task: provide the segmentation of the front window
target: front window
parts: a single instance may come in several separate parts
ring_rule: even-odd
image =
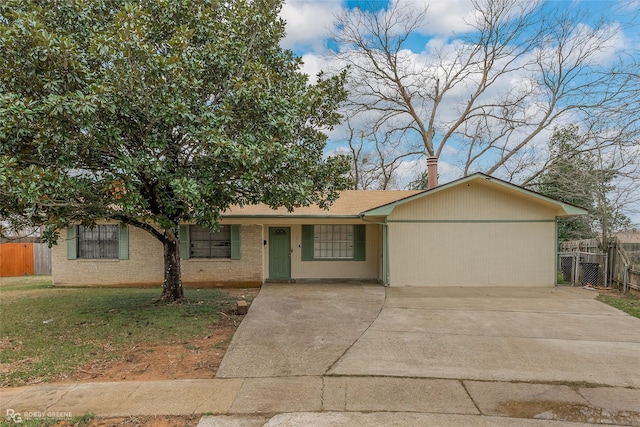
[[[231,225],[221,225],[218,231],[213,232],[207,228],[195,225],[191,225],[189,230],[190,248],[190,258],[231,258]]]
[[[354,257],[354,232],[353,225],[314,225],[314,259],[350,259]]]
[[[83,259],[118,259],[119,255],[119,234],[117,225],[97,225],[92,228],[84,226],[78,226],[77,238],[78,258]]]

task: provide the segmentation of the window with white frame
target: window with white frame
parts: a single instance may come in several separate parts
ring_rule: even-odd
[[[119,259],[119,233],[117,225],[97,225],[93,227],[88,227],[79,225],[77,231],[77,257],[81,259]]]
[[[354,234],[353,225],[339,224],[329,224],[325,225],[314,225],[314,259],[351,259],[354,255]]]
[[[218,231],[213,232],[207,228],[195,225],[189,225],[190,254],[190,258],[231,258],[231,225],[221,225]]]

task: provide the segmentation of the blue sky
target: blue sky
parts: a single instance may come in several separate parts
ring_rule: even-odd
[[[292,50],[304,60],[303,71],[312,76],[322,70],[328,71],[334,65],[327,55],[327,49],[334,46],[329,39],[329,34],[333,26],[336,14],[345,9],[356,7],[366,3],[359,0],[285,0],[281,15],[287,23],[287,35],[281,44],[285,47]],[[598,1],[570,0],[568,1],[547,1],[542,4],[544,8],[579,10],[584,12],[583,24],[589,26],[604,18],[617,33],[603,51],[605,62],[609,53],[624,52],[640,59],[640,0],[618,0]],[[473,6],[469,0],[410,0],[404,2],[418,10],[428,6],[428,19],[420,33],[411,38],[407,46],[416,57],[428,61],[427,47],[436,43],[440,46],[446,46],[456,42],[459,36],[470,30],[466,24],[473,16]],[[454,148],[440,159],[439,172],[443,183],[462,177],[462,172],[456,165],[456,152]],[[331,139],[327,149],[334,150],[341,146],[341,128],[330,134]],[[421,162],[407,162],[401,169],[401,174],[415,174],[416,169],[423,166]],[[389,4],[388,0],[381,0],[367,3],[384,10]],[[546,145],[550,132],[541,136],[540,146]],[[634,215],[634,221],[640,223],[640,215]]]
[[[386,8],[391,1],[385,0],[364,1],[360,0],[285,0],[281,16],[287,21],[287,36],[282,45],[302,56],[312,53],[320,53],[327,47],[329,30],[333,27],[334,14],[342,9],[375,5],[380,9]],[[407,3],[413,4],[418,9],[428,6],[430,19],[425,25],[426,33],[422,40],[416,38],[414,47],[418,50],[433,36],[451,36],[455,33],[462,33],[466,28],[464,21],[473,10],[470,0],[408,0]],[[544,2],[545,6],[584,10],[588,13],[587,19],[594,21],[602,17],[615,21],[636,22],[635,34],[627,33],[631,41],[640,41],[640,0],[557,0]]]

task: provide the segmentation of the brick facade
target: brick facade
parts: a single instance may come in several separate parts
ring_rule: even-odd
[[[58,244],[52,248],[52,278],[55,285],[95,286],[161,286],[163,282],[163,251],[162,244],[147,232],[134,227],[129,227],[129,260],[119,260],[67,259],[67,241],[66,230],[62,230]],[[262,282],[263,244],[262,225],[241,225],[240,230],[240,260],[224,259],[194,259],[182,260],[182,279],[185,287],[235,286],[259,286]]]

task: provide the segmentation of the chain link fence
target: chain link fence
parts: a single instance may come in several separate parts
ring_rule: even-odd
[[[607,268],[607,258],[606,254],[600,254],[584,252],[562,252],[558,254],[558,264],[562,278],[562,282],[574,285],[589,286],[587,285],[602,287],[606,286]]]
[[[559,246],[558,261],[558,283],[584,286],[589,285],[600,287],[614,286],[620,288],[625,292],[629,289],[634,289],[640,291],[640,232],[634,230],[627,232],[621,233],[612,240],[604,252],[598,239],[589,239],[561,242]]]

